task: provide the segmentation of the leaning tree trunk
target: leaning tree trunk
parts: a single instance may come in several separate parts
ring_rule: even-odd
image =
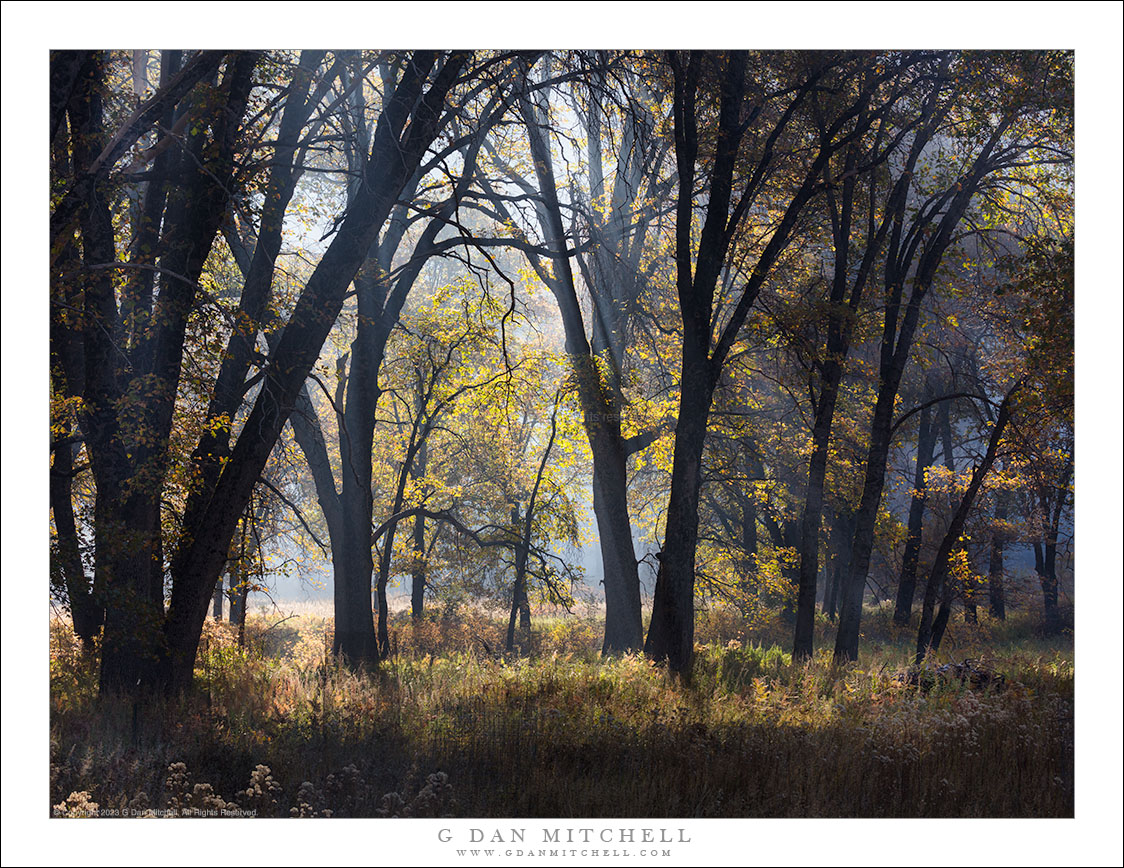
[[[462,53],[449,56],[427,92],[421,96],[424,81],[438,59],[434,52],[415,52],[413,63],[407,63],[393,99],[396,111],[383,113],[388,122],[377,127],[363,183],[331,243],[307,282],[266,368],[261,391],[216,485],[202,531],[190,540],[177,565],[165,632],[170,654],[166,682],[173,691],[189,685],[210,595],[240,515],[317,358],[325,340],[342,307],[347,288],[360,268],[400,193],[436,134],[445,99],[468,56]]]
[[[923,209],[907,222],[904,201],[900,205],[887,249],[884,280],[887,293],[879,363],[880,385],[874,414],[861,502],[857,517],[850,573],[843,595],[843,604],[834,655],[837,661],[857,660],[863,593],[870,562],[877,512],[880,503],[893,430],[893,406],[913,343],[923,303],[961,220],[984,178],[1002,164],[1003,156],[995,154],[1003,134],[1013,121],[1013,116],[1002,117],[978,153],[970,169],[944,194],[947,210]],[[910,155],[910,162],[920,157],[919,147],[935,131],[931,122],[943,115],[929,102],[927,126],[919,132]],[[904,287],[914,270],[910,295],[905,300]]]
[[[814,616],[819,565],[819,552],[825,481],[830,439],[843,372],[843,364],[849,352],[855,317],[876,258],[888,232],[889,220],[883,219],[876,230],[873,218],[869,224],[865,251],[852,281],[850,254],[860,155],[856,144],[848,148],[843,169],[843,182],[839,200],[829,191],[828,201],[835,252],[825,356],[822,368],[820,394],[816,403],[813,430],[813,451],[810,463],[801,530],[799,583],[793,653],[795,658],[810,658],[813,651]],[[866,116],[865,103],[861,115]]]
[[[980,463],[973,471],[971,479],[938,550],[926,587],[917,641],[915,661],[918,665],[923,662],[927,653],[937,650],[950,616],[952,596],[949,580],[949,560],[960,545],[967,518],[984,478],[993,464],[1003,432],[1010,418],[1012,398],[1020,387],[1021,380],[1005,396],[1000,406],[996,422],[992,428],[986,452]],[[934,622],[934,607],[939,594],[941,598],[941,609]]]

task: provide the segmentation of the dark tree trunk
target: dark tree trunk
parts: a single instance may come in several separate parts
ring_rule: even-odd
[[[822,608],[828,619],[834,622],[837,612],[838,588],[839,588],[841,571],[838,563],[833,562],[827,582]]]
[[[835,621],[838,610],[839,593],[849,569],[849,561],[854,530],[854,521],[853,512],[836,512],[832,530],[832,548],[833,552],[832,577],[825,599],[825,611],[830,620]]]
[[[696,346],[694,352],[688,351],[685,338],[684,362],[681,374],[681,394],[673,462],[672,479],[664,541],[656,583],[651,622],[644,650],[647,655],[657,661],[666,660],[672,671],[684,676],[689,675],[693,659],[694,631],[694,588],[701,464],[712,388],[704,356]]]
[[[512,507],[511,517],[513,527],[521,536],[515,547],[513,596],[506,637],[505,650],[510,653],[514,650],[517,616],[519,623],[519,629],[525,641],[530,637],[531,621],[526,576],[527,561],[529,542],[522,530],[525,520],[521,520],[518,505]]]
[[[74,474],[73,446],[65,436],[62,442],[52,448],[53,459],[50,471],[49,498],[57,536],[57,554],[69,605],[74,633],[81,641],[84,651],[90,652],[102,623],[103,613],[95,598],[81,558],[72,500],[72,482]]]
[[[513,651],[516,612],[519,614],[520,629],[526,639],[530,639],[531,623],[527,581],[527,564],[533,538],[534,526],[533,522],[540,489],[557,434],[557,423],[560,393],[556,394],[550,422],[552,430],[540,461],[534,484],[528,500],[526,513],[521,522],[517,503],[512,508],[512,525],[518,536],[515,546],[515,577],[512,608],[509,620],[506,648]]]
[[[1045,569],[1042,581],[1045,615],[1044,622],[1046,635],[1055,635],[1061,631],[1061,620],[1058,605],[1059,596],[1056,572],[1056,542],[1050,540],[1045,546]]]
[[[893,371],[883,378],[876,404],[866,465],[862,498],[854,520],[855,532],[846,579],[840,593],[840,617],[834,653],[837,662],[857,659],[863,593],[866,586],[872,550],[877,511],[881,498],[889,452],[893,405],[900,377],[899,369],[895,377]]]
[[[246,104],[255,57],[251,54],[234,54],[210,101],[195,100],[191,108],[210,125],[211,136],[199,135],[182,147],[174,159],[175,195],[169,197],[159,239],[161,286],[154,315],[141,332],[121,318],[133,316],[135,301],[127,290],[122,296],[125,311],[119,311],[110,267],[117,259],[113,226],[98,178],[103,136],[100,88],[102,71],[96,54],[87,67],[70,106],[74,161],[78,178],[72,192],[88,184],[77,213],[88,277],[84,302],[86,379],[83,423],[97,487],[95,559],[95,586],[101,589],[106,609],[100,687],[133,691],[154,683],[166,646],[162,632],[164,613],[164,559],[161,528],[162,495],[169,462],[169,439],[182,362],[185,330],[198,279],[229,195],[235,133]],[[135,333],[135,345],[127,346],[130,329]],[[62,202],[51,219],[62,217]]]
[[[159,440],[159,432],[138,421],[123,426],[118,413],[128,375],[121,365],[121,354],[115,339],[120,331],[115,289],[110,271],[96,268],[116,260],[114,235],[108,201],[100,185],[92,185],[78,213],[86,278],[83,323],[84,390],[81,423],[85,434],[96,485],[94,585],[105,608],[100,684],[102,690],[133,690],[148,678],[160,649],[160,624],[163,618],[162,553],[159,544],[159,499],[156,485],[136,479],[145,462],[130,446],[141,435]],[[69,105],[74,172],[78,176],[91,172],[104,143],[101,92],[103,72],[101,55],[92,53],[83,69]]]
[[[425,523],[424,516],[420,514],[415,517],[413,536],[414,563],[411,572],[411,616],[413,621],[419,621],[423,617],[425,592],[427,581],[427,573],[425,561]]]
[[[103,182],[110,171],[165,112],[169,106],[176,105],[201,81],[214,75],[226,54],[221,51],[203,51],[197,55],[150,99],[146,101],[142,109],[133,115],[128,126],[115,135],[104,151],[100,148],[76,171],[74,181],[51,212],[50,225],[52,260],[68,242],[68,236],[96,188]],[[71,104],[82,99],[82,77],[84,73],[81,72],[71,91]],[[99,64],[101,60],[98,52],[84,52],[83,64]],[[62,89],[51,94],[61,98]]]
[[[87,653],[93,649],[94,640],[103,623],[104,614],[82,560],[72,495],[75,470],[74,459],[77,446],[72,440],[74,431],[68,409],[52,415],[52,435],[56,440],[51,449],[52,457],[49,481],[49,497],[57,541],[57,566],[62,578],[71,614],[73,629]],[[62,399],[80,397],[84,390],[84,364],[81,332],[71,324],[72,310],[80,303],[81,293],[64,288],[63,296],[51,305],[50,331],[51,355],[50,379],[53,394]],[[68,270],[77,268],[78,263],[72,244],[63,263]]]
[[[425,262],[436,252],[436,235],[443,229],[470,181],[483,135],[482,130],[467,150],[456,192],[442,205],[423,231],[411,258],[391,283],[391,264],[408,226],[404,204],[394,211],[381,241],[370,251],[355,281],[359,316],[351,352],[351,368],[345,380],[343,372],[347,357],[339,359],[340,383],[336,397],[341,453],[346,456],[338,492],[316,420],[293,422],[294,431],[315,479],[319,503],[335,517],[329,520],[334,578],[335,635],[333,652],[354,662],[372,665],[389,649],[385,589],[390,564],[381,565],[373,591],[374,567],[372,529],[373,513],[371,451],[374,439],[375,411],[380,394],[377,381],[390,335],[408,295]],[[421,615],[425,578],[412,595],[412,610]],[[403,200],[412,197],[420,178],[416,169],[401,193]],[[376,597],[377,618],[372,612],[372,595]],[[388,540],[392,543],[396,528],[388,529]],[[358,199],[358,185],[350,193]],[[355,156],[353,163],[362,164],[363,160]]]
[[[83,66],[87,61],[87,52],[67,50],[50,51],[49,96],[49,141],[53,142],[61,126],[66,110],[78,81]]]
[[[186,107],[169,104],[160,119],[161,129],[158,133],[149,177],[143,185],[143,194],[139,209],[139,220],[133,236],[131,261],[142,266],[129,276],[122,294],[122,331],[127,335],[128,345],[133,351],[140,344],[148,328],[152,310],[156,271],[145,267],[156,265],[160,245],[159,241],[168,192],[168,185],[181,152],[177,145],[176,121],[186,122],[187,111]],[[183,52],[176,50],[166,50],[161,53],[161,87],[165,86],[180,70]]]
[[[366,658],[362,662],[376,663],[381,659],[387,658],[390,654],[389,629],[389,610],[387,592],[393,545],[397,524],[393,523],[387,531],[384,542],[385,547],[381,555],[374,593],[374,608],[376,616],[376,643],[374,656]],[[370,609],[372,600],[368,594],[367,604]],[[356,658],[341,652],[349,659],[356,660]]]
[[[512,606],[510,610],[505,643],[505,650],[510,653],[514,650],[517,618],[519,625],[519,630],[524,638],[530,637],[531,628],[529,603],[526,591],[525,557],[520,545],[516,552],[516,577],[513,592]],[[523,559],[523,569],[519,563],[519,558]]]
[[[309,97],[311,79],[324,53],[305,51],[295,69],[282,115],[263,205],[260,227],[253,252],[244,251],[243,284],[238,311],[207,409],[207,424],[192,457],[195,480],[184,511],[184,526],[190,530],[202,521],[222,467],[230,453],[231,425],[243,401],[244,384],[253,360],[258,334],[265,322],[268,304],[271,298],[276,261],[281,247],[284,218],[300,174],[295,158],[301,131],[320,98],[318,92]],[[160,210],[153,210],[153,202],[163,208],[162,179],[158,165],[153,169],[157,179],[151,182],[145,199],[141,243],[142,251],[150,242],[147,236],[159,224]],[[148,281],[135,291],[138,308],[151,303],[151,272],[139,271],[137,281]]]
[[[748,56],[742,52],[729,52],[720,75],[715,150],[709,170],[709,193],[701,229],[696,239],[692,229],[695,213],[695,188],[699,154],[698,93],[704,60],[696,53],[669,52],[668,61],[673,73],[673,120],[678,189],[675,240],[676,285],[683,328],[680,400],[664,546],[654,594],[652,620],[644,651],[656,660],[666,660],[673,672],[689,678],[693,657],[694,577],[702,455],[705,442],[706,424],[719,375],[766,277],[789,243],[803,209],[815,193],[833,153],[831,135],[826,135],[807,172],[752,270],[751,275],[714,341],[715,291],[740,222],[756,191],[752,180],[733,203],[733,185],[745,128],[743,122]],[[771,136],[780,136],[796,108],[815,85],[815,73],[803,78]],[[772,149],[764,148],[755,172],[771,171]]]
[[[415,518],[413,530],[413,550],[414,560],[411,569],[411,619],[416,622],[423,616],[426,579],[425,515],[420,512]],[[412,476],[416,479],[424,477],[427,471],[428,457],[428,440],[423,440],[419,446],[413,464]]]
[[[939,547],[926,585],[917,642],[915,662],[920,665],[928,652],[937,650],[949,619],[953,594],[949,578],[949,560],[961,544],[961,539],[967,518],[983,480],[993,464],[1003,432],[1010,418],[1012,398],[1022,383],[1015,385],[1005,396],[1000,406],[996,422],[992,428],[986,452],[980,463],[973,471],[969,485],[959,504],[948,529]],[[934,608],[939,595],[941,599],[941,610],[934,622]]]
[[[337,624],[333,652],[355,663],[372,665],[380,658],[380,639],[387,628],[381,623],[377,638],[371,615],[371,581],[375,567],[372,552],[372,453],[376,404],[379,398],[377,379],[390,329],[382,315],[387,293],[386,284],[371,274],[371,262],[356,279],[357,313],[356,337],[351,345],[351,363],[347,381],[347,396],[340,442],[343,467],[341,474],[342,551],[333,553]],[[383,559],[387,563],[379,568],[379,606],[380,618],[385,602],[385,585],[395,529],[391,528],[386,537]],[[400,498],[392,510],[392,515],[401,509]]]
[[[965,623],[974,624],[978,623],[978,612],[974,594],[975,590],[970,584],[963,588],[964,619]]]
[[[917,579],[917,570],[921,544],[926,497],[926,472],[932,462],[936,440],[936,430],[930,423],[930,407],[924,405],[920,412],[917,460],[908,523],[907,536],[893,622],[901,626],[908,624],[911,617]]]
[[[1011,115],[1000,118],[969,167],[957,182],[934,200],[934,207],[922,209],[911,216],[907,215],[908,194],[917,162],[951,107],[937,102],[947,82],[938,75],[920,108],[919,125],[888,204],[892,222],[884,263],[886,299],[879,363],[880,384],[874,412],[861,501],[856,521],[850,572],[842,594],[842,608],[834,655],[839,662],[857,659],[863,590],[867,580],[877,512],[884,484],[885,471],[893,432],[893,404],[910,354],[923,303],[962,218],[985,177],[1018,155],[1018,149],[998,148],[1002,137],[1014,119]],[[946,68],[951,59],[945,54],[939,62]],[[905,295],[906,283],[912,284],[908,300]]]
[[[228,596],[230,601],[229,622],[237,626],[241,635],[244,628],[247,601],[246,584],[240,576],[241,569],[236,570],[233,564],[227,574],[228,590]],[[243,644],[240,638],[239,645]]]
[[[223,618],[223,607],[224,591],[221,577],[216,583],[212,599],[212,616],[215,621],[221,622]]]
[[[589,438],[594,457],[593,504],[598,527],[606,605],[605,634],[602,649],[603,654],[621,653],[639,649],[643,642],[638,569],[628,511],[626,456],[620,439],[618,421],[616,441],[595,431]]]
[[[824,367],[823,382],[817,407],[813,432],[813,451],[810,462],[804,509],[801,526],[800,561],[793,653],[794,660],[809,659],[813,653],[814,616],[819,565],[820,530],[824,498],[824,483],[827,469],[828,449],[839,384],[842,378],[842,366],[832,359]]]
[[[952,590],[947,581],[947,576],[941,598],[941,604],[933,621],[929,643],[930,650],[934,652],[938,649],[950,619],[952,607]],[[920,652],[914,662],[918,664],[924,659]]]

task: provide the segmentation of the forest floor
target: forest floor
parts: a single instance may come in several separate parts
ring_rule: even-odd
[[[700,614],[694,675],[687,686],[641,657],[599,658],[600,625],[594,616],[537,619],[529,647],[504,657],[501,620],[476,612],[414,624],[401,612],[392,623],[394,655],[375,672],[356,672],[331,661],[331,619],[307,613],[286,619],[251,614],[242,647],[231,625],[207,621],[193,693],[175,701],[132,702],[97,696],[97,670],[81,654],[65,621],[55,620],[51,632],[50,796],[53,816],[253,813],[257,816],[670,817],[1070,817],[1074,811],[1074,666],[1072,633],[1042,638],[1029,614],[952,626],[943,654],[916,679],[907,672],[914,632],[893,627],[886,612],[867,612],[859,664],[831,666],[832,624],[817,623],[816,659],[795,667],[786,652],[790,628],[779,619],[750,627],[721,609]],[[969,659],[969,668],[939,667]]]

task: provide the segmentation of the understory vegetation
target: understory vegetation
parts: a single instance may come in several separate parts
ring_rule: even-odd
[[[799,666],[779,647],[790,627],[780,618],[747,629],[736,613],[719,608],[700,615],[694,668],[687,683],[637,654],[600,658],[597,615],[542,618],[522,654],[502,655],[502,621],[478,610],[411,623],[406,612],[392,620],[395,654],[372,672],[347,668],[332,656],[331,620],[306,613],[286,619],[260,612],[249,615],[242,647],[231,624],[208,621],[191,692],[175,700],[99,701],[97,670],[61,619],[51,629],[51,808],[53,816],[174,816],[601,817],[958,817],[1073,816],[1073,634],[1043,637],[1030,615],[952,625],[945,655],[911,671],[912,632],[894,625],[888,612],[868,611],[861,666],[834,667],[827,650]]]

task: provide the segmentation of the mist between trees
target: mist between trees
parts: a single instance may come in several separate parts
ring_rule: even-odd
[[[1047,634],[1065,628],[1072,582],[1073,366],[1073,54],[1065,52],[181,51],[53,51],[50,81],[51,590],[99,666],[101,691],[182,691],[191,685],[206,617],[227,595],[235,621],[276,570],[331,567],[334,603],[332,652],[349,663],[375,668],[393,652],[387,588],[408,576],[413,619],[466,602],[503,606],[508,652],[530,637],[533,605],[573,606],[585,591],[576,557],[589,490],[604,592],[603,654],[642,652],[688,679],[694,666],[696,606],[717,601],[753,622],[770,614],[787,620],[796,660],[813,656],[817,620],[835,622],[834,660],[858,658],[865,597],[892,603],[898,623],[916,628],[916,661],[939,646],[958,605],[967,621],[1004,618],[1011,603],[1011,558],[1034,552],[1035,610]]]

